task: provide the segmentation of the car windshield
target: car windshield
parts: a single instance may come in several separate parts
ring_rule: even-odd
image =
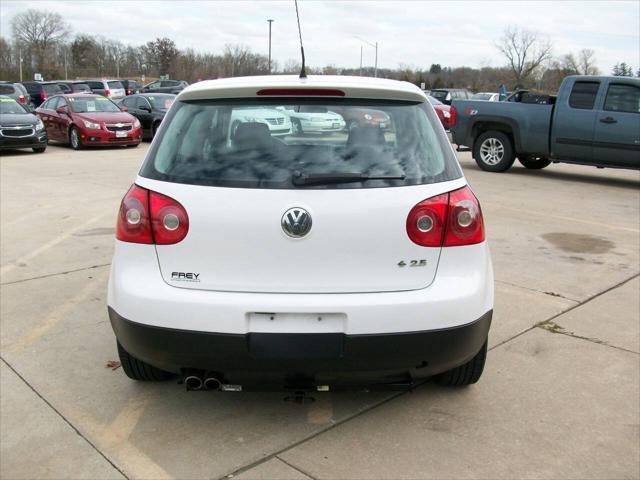
[[[492,98],[493,94],[489,93],[476,93],[478,94],[474,94],[471,98],[474,100],[489,100]]]
[[[70,103],[72,111],[76,113],[103,112],[118,112],[121,110],[111,101],[105,97],[97,96],[95,97],[69,97],[68,99]]]
[[[295,115],[289,116],[283,105],[274,100],[248,99],[242,103],[238,101],[217,101],[179,102],[164,121],[168,124],[142,168],[140,175],[158,180],[201,185],[272,189],[311,188],[363,188],[414,185],[452,180],[460,177],[461,173],[445,137],[439,134],[438,119],[420,103],[362,100],[336,100],[333,106],[330,101],[301,100],[296,104],[286,103],[297,111],[342,112],[326,118],[305,120]],[[358,119],[356,124],[345,122],[345,118]]]
[[[122,89],[124,88],[121,82],[119,81],[109,81],[107,83],[110,89]]]
[[[19,103],[14,100],[10,98],[0,98],[0,114],[26,114],[28,113]]]
[[[146,97],[149,101],[154,109],[164,110],[168,110],[174,102],[175,96],[157,96],[150,96]]]
[[[443,105],[443,103],[437,99],[432,96],[428,96],[427,98],[429,102],[433,105]]]

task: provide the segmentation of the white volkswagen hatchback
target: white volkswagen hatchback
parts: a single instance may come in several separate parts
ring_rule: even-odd
[[[301,79],[293,75],[223,79],[197,83],[181,92],[165,118],[136,179],[122,201],[117,222],[116,244],[109,283],[108,308],[124,372],[135,380],[158,380],[181,374],[188,388],[238,389],[268,384],[284,388],[332,389],[347,385],[387,386],[404,385],[432,376],[445,385],[466,385],[478,381],[483,369],[493,308],[493,274],[480,205],[468,185],[435,112],[420,89],[408,83],[357,77],[318,76]],[[265,123],[247,121],[231,128],[238,110],[260,107],[274,108],[288,106],[380,110],[392,120],[385,130],[371,125],[321,136],[303,134],[274,138]]]

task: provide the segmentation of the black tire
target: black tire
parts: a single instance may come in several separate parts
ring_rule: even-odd
[[[292,134],[297,136],[298,135],[303,135],[303,131],[302,126],[300,120],[296,119],[292,119]]]
[[[515,160],[515,153],[511,140],[505,133],[497,131],[488,131],[481,134],[474,143],[473,156],[479,167],[483,170],[493,172],[503,172],[509,169],[513,164]]]
[[[139,146],[139,143],[135,143],[137,144],[130,144],[126,145],[126,148],[135,148]]]
[[[79,150],[83,148],[82,141],[81,143],[79,131],[76,127],[72,127],[69,132],[69,143],[71,147],[75,150]]]
[[[533,155],[518,155],[518,160],[525,168],[530,169],[542,169],[550,165],[551,161],[547,158]]]
[[[44,147],[36,147],[32,148],[33,152],[37,153],[41,153],[45,152],[46,148],[46,146]]]
[[[238,126],[239,126],[241,122],[239,121],[235,121],[231,126],[231,139],[234,139],[237,132]]]
[[[171,373],[161,370],[146,363],[130,355],[118,342],[117,347],[121,365],[126,375],[133,380],[144,381],[162,381],[170,379],[173,375]]]
[[[487,349],[487,343],[486,340],[480,351],[468,362],[458,367],[452,369],[437,376],[436,380],[440,385],[453,386],[464,386],[476,383],[482,375],[486,359]]]

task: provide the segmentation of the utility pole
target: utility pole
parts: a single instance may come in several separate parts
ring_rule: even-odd
[[[20,82],[24,81],[23,80],[23,74],[22,65],[23,61],[21,53],[21,49],[19,48],[18,52],[19,62],[19,72]]]
[[[376,40],[375,45],[375,62],[374,73],[374,77],[377,77],[378,56],[378,43]]]
[[[360,68],[359,75],[362,76],[362,71],[363,53],[363,47],[361,44],[360,49]]]
[[[275,21],[272,19],[268,19],[269,29],[269,38],[268,59],[268,71],[270,75],[271,73],[271,65],[272,59],[271,48],[272,28],[272,23]]]
[[[65,76],[65,80],[68,80],[68,76],[67,61],[67,52],[65,48],[64,53],[64,66]]]
[[[375,48],[375,62],[374,73],[374,77],[377,77],[378,56],[378,42],[373,43],[363,39],[359,37],[354,37],[365,43]]]

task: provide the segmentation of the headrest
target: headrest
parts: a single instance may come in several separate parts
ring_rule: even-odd
[[[384,136],[382,129],[378,127],[359,127],[351,130],[347,141],[347,146],[384,146],[386,142]]]
[[[236,146],[241,147],[245,146],[244,143],[252,146],[270,142],[271,138],[268,126],[266,124],[258,122],[244,122],[239,124],[234,136],[234,142]]]

